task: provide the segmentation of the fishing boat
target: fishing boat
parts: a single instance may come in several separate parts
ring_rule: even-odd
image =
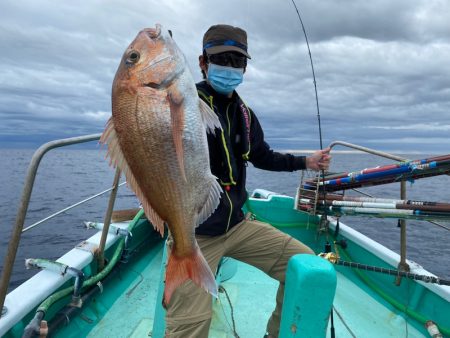
[[[403,252],[399,255],[343,223],[338,216],[320,214],[298,208],[298,198],[257,188],[249,197],[244,211],[259,221],[268,223],[304,242],[320,255],[300,255],[292,257],[288,268],[280,337],[450,337],[450,289],[449,282],[439,278],[405,257]],[[87,222],[88,226],[96,228],[97,232],[55,261],[34,257],[27,260],[27,267],[42,269],[7,295],[6,292],[21,235],[37,170],[42,157],[50,150],[74,144],[98,140],[101,135],[95,134],[50,142],[40,147],[31,159],[16,219],[4,264],[0,288],[0,337],[163,337],[165,325],[162,303],[165,261],[165,239],[156,232],[140,210],[130,220],[114,217],[114,202],[119,186],[120,172],[116,173],[112,186],[107,210],[98,210],[99,214],[106,215],[103,223]],[[277,283],[256,268],[224,256],[216,273],[216,280],[219,286],[219,297],[213,300],[213,316],[209,337],[264,337],[265,323],[273,310]],[[401,161],[393,155],[341,142],[335,142],[330,146],[343,145]]]

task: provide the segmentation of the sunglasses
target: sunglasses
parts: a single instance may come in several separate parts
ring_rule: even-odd
[[[222,66],[227,66],[231,65],[234,68],[245,68],[247,64],[247,57],[241,54],[232,52],[223,52],[225,53],[214,54],[208,55],[208,58],[211,63]]]

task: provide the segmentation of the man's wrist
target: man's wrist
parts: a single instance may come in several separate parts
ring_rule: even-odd
[[[305,156],[295,156],[294,159],[294,169],[296,170],[300,170],[307,169],[307,157]]]

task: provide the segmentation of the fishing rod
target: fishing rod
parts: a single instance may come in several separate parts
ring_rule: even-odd
[[[359,207],[337,206],[332,206],[327,208],[326,208],[328,213],[333,215],[337,217],[345,216],[360,216],[384,218],[406,219],[425,220],[450,220],[450,212],[439,212],[415,210],[380,208]],[[318,212],[324,212],[325,209],[317,208]]]
[[[436,168],[445,165],[449,165],[450,154],[422,159],[407,161],[402,161],[397,163],[363,169],[363,170],[352,172],[351,173],[347,172],[332,174],[327,174],[327,180],[335,180],[341,178],[351,177],[363,174],[373,174],[387,172],[390,170],[395,170],[400,168],[404,168],[407,170],[421,170],[431,168]]]
[[[318,124],[319,130],[320,148],[322,151],[323,147],[322,136],[321,126],[321,122],[319,105],[317,89],[315,73],[312,57],[308,39],[304,24],[299,11],[296,4],[294,0],[291,0],[294,7],[297,13],[305,38],[308,51],[312,73],[315,92],[315,96],[317,113]]]
[[[315,95],[317,115],[318,125],[319,130],[320,150],[323,150],[323,143],[321,125],[320,113],[318,97],[316,80],[314,67],[311,52],[307,35],[305,27],[299,11],[297,6],[294,0],[291,0],[296,12],[302,28],[303,34],[304,34],[309,56],[312,73]],[[330,312],[330,332],[331,338],[335,338],[335,333],[333,311],[333,307]],[[323,183],[325,180],[325,170],[322,169],[321,174]],[[325,210],[323,219],[327,224],[327,215]],[[322,189],[323,194],[323,198],[326,199],[326,190]],[[319,185],[317,185],[317,192],[319,188]]]
[[[343,261],[335,254],[328,252],[327,256],[333,255],[338,258],[332,263],[346,266],[350,266],[357,269],[364,269],[368,271],[376,271],[382,273],[390,274],[423,281],[429,283],[435,283],[443,285],[450,285],[450,281],[444,280],[431,276],[420,275],[407,272],[390,269],[380,268],[357,263]],[[310,48],[304,24],[296,4],[294,0],[291,0],[295,9],[303,31],[305,38],[308,50],[312,72],[315,93],[318,123],[319,129],[320,149],[323,150],[322,136],[320,114],[315,73]],[[330,313],[330,320],[331,324],[330,331],[331,337],[335,338],[335,332],[333,314],[333,307]],[[320,182],[324,187],[325,183],[325,171],[322,170],[321,180],[317,179],[317,183],[316,196],[318,196]],[[322,188],[323,199],[326,200],[326,189]],[[325,223],[327,219],[326,209],[325,209],[324,214]],[[330,245],[327,241],[328,247]]]
[[[325,200],[319,197],[318,199],[305,197],[300,196],[297,200],[297,208],[306,212],[325,213],[339,217],[345,215],[356,216],[360,215],[372,217],[409,219],[424,220],[446,220],[450,219],[450,203],[430,202],[406,200],[398,200],[371,198],[347,197],[341,197],[337,199],[333,199],[329,197]]]
[[[428,162],[424,164],[406,163],[395,164],[382,167],[372,168],[354,172],[341,174],[334,174],[332,178],[326,177],[328,179],[323,183],[326,185],[336,185],[348,183],[356,181],[368,180],[391,176],[400,175],[406,173],[416,173],[420,174],[421,171],[439,171],[439,172],[447,170],[450,166],[450,159],[447,160]]]
[[[410,279],[427,283],[450,286],[450,280],[443,279],[434,276],[417,274],[409,272],[368,265],[359,263],[341,260],[339,256],[335,253],[328,252],[330,253],[322,253],[318,255],[323,258],[336,265],[340,265],[357,269],[362,270],[375,272],[389,275],[393,276],[404,277]]]
[[[392,209],[413,210],[441,212],[450,212],[450,203],[432,202],[426,202],[406,200],[393,200],[385,199],[385,201],[378,201],[350,200],[327,200],[327,201],[319,200],[320,205],[331,206],[363,207],[368,208],[379,208]]]
[[[325,201],[344,201],[363,202],[386,203],[390,203],[395,205],[398,207],[402,205],[406,207],[412,206],[425,209],[429,207],[431,211],[435,207],[440,207],[446,210],[443,211],[450,211],[450,203],[444,202],[429,201],[417,200],[407,199],[409,200],[399,199],[385,198],[381,198],[369,196],[349,196],[341,194],[331,193],[327,193]],[[301,197],[308,199],[313,199],[315,196],[313,191],[304,189]],[[318,200],[323,201],[323,198],[319,197]]]
[[[323,142],[321,126],[321,122],[319,104],[317,88],[315,73],[309,42],[304,24],[302,19],[298,8],[294,0],[291,0],[296,12],[301,25],[302,30],[304,35],[308,51],[311,68],[312,72],[315,96],[317,115],[318,126],[319,130],[320,150],[323,150]],[[321,170],[322,185],[326,184],[325,183],[325,170]],[[324,199],[326,199],[326,193],[325,189],[322,189],[322,194]],[[323,220],[327,223],[327,215],[325,210]],[[319,180],[317,182],[316,189],[318,192],[319,188]]]
[[[450,203],[413,200],[390,199],[386,198],[372,198],[364,197],[348,196],[333,194],[328,194],[325,199],[319,196],[316,200],[314,195],[308,193],[299,197],[299,203],[308,205],[314,202],[321,206],[339,206],[354,207],[377,208],[392,209],[415,210],[441,212],[450,212]]]
[[[351,189],[368,186],[372,186],[392,183],[407,180],[413,180],[435,176],[450,174],[450,160],[440,160],[418,165],[409,163],[404,163],[400,165],[391,166],[388,168],[376,168],[366,169],[349,173],[327,175],[325,178],[309,180],[304,183],[304,188],[311,190],[315,189],[317,185],[328,192]]]
[[[336,217],[347,216],[360,216],[384,218],[413,219],[418,220],[427,221],[444,229],[450,231],[450,227],[444,225],[431,220],[446,220],[450,219],[450,203],[440,202],[433,202],[414,200],[408,200],[368,197],[348,196],[332,193],[327,193],[326,199],[316,196],[314,190],[299,189],[296,197],[295,204],[296,209],[300,210],[316,215],[324,212],[323,208],[327,209],[328,214]]]

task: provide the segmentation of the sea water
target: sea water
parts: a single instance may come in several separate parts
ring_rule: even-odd
[[[54,150],[45,155],[38,170],[24,227],[34,223],[49,215],[111,187],[114,175],[114,171],[105,159],[105,152],[94,145],[93,149],[73,149],[69,148]],[[70,210],[24,233],[21,240],[10,284],[9,292],[37,271],[25,270],[25,258],[39,258],[56,259],[85,239],[93,235],[96,230],[85,228],[84,221],[103,221],[109,197],[109,193]],[[12,149],[0,149],[0,175],[1,179],[0,196],[0,269],[2,269],[10,235],[14,224],[22,192],[27,169],[34,150]],[[450,279],[450,231],[425,221],[407,220],[407,257],[442,278]],[[398,253],[400,246],[400,230],[395,219],[383,219],[364,217],[344,216],[341,221]],[[247,188],[249,192],[257,188],[262,188],[294,197],[301,178],[301,172],[272,172],[256,169],[249,163],[248,169]],[[436,177],[421,179],[407,185],[407,199],[450,202],[450,176],[444,175]],[[330,170],[334,172],[351,171],[392,163],[392,161],[371,155],[348,153],[334,153]],[[396,183],[373,187],[359,189],[376,197],[400,198],[400,184]],[[115,210],[138,207],[138,201],[130,189],[124,186],[119,189]],[[440,154],[396,154],[409,159],[418,159]],[[443,224],[450,228],[449,222]]]

